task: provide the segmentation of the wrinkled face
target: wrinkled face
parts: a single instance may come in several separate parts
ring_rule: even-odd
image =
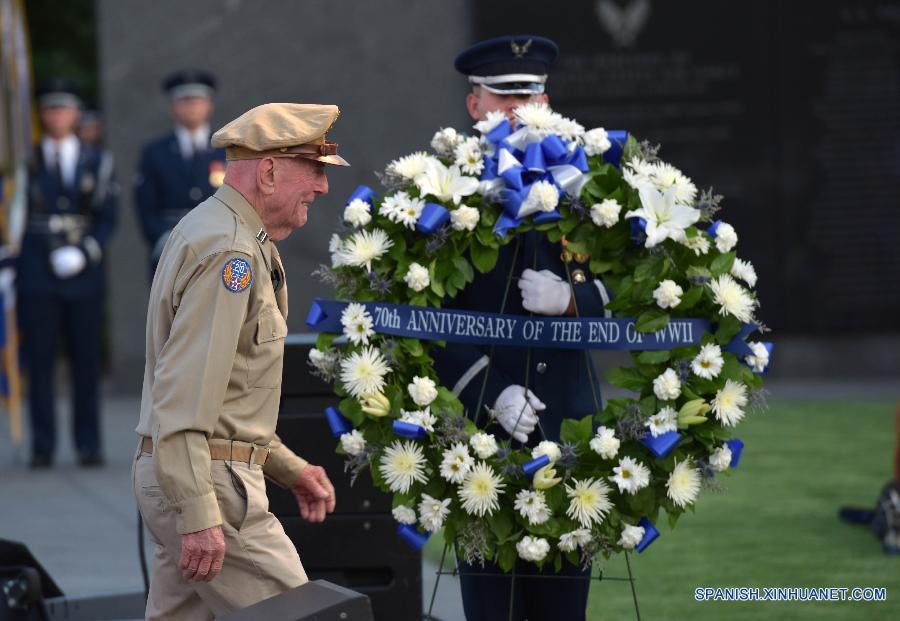
[[[40,108],[40,114],[41,122],[45,132],[50,137],[56,139],[61,139],[68,135],[73,133],[80,113],[78,107],[68,106],[52,106]]]
[[[274,191],[266,197],[265,206],[261,214],[266,230],[272,240],[279,241],[288,237],[293,230],[306,225],[309,206],[317,197],[328,193],[329,187],[324,164],[319,161],[298,158],[275,158],[274,183]]]
[[[183,97],[172,100],[170,106],[172,117],[176,123],[190,130],[194,130],[207,122],[211,115],[213,110],[212,100],[207,97]]]
[[[466,103],[469,114],[476,121],[483,121],[488,112],[495,111],[503,112],[511,124],[515,121],[514,112],[515,108],[526,103],[535,102],[548,103],[549,99],[546,93],[534,95],[502,95],[491,92],[477,85],[467,97]]]

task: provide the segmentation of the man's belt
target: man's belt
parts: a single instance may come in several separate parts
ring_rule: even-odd
[[[34,214],[29,218],[27,226],[28,230],[35,233],[50,234],[68,234],[75,233],[80,234],[87,230],[90,224],[89,219],[83,215],[75,214],[56,214],[50,215]]]
[[[208,442],[211,460],[235,461],[263,466],[265,464],[270,452],[268,448],[259,447],[247,442],[212,439]],[[142,440],[141,448],[142,452],[152,455],[154,448],[152,438],[144,436]]]

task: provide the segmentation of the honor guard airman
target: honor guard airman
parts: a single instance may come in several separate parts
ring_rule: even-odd
[[[563,418],[581,418],[599,411],[599,380],[589,357],[577,350],[532,349],[525,356],[520,348],[451,344],[435,353],[436,369],[443,384],[453,388],[471,416],[482,426],[486,423],[485,405],[496,415],[498,435],[514,438],[513,446],[533,445],[542,440],[559,441]],[[509,313],[550,315],[605,316],[609,294],[603,283],[587,270],[588,257],[571,253],[563,244],[549,242],[541,232],[531,231],[519,236],[501,249],[496,267],[489,274],[476,274],[475,281],[452,302],[453,307],[468,310]],[[549,102],[545,91],[549,70],[559,52],[556,44],[547,38],[527,35],[494,38],[469,47],[456,57],[455,68],[468,78],[471,88],[466,99],[467,111],[476,122],[482,120],[489,111],[501,111],[515,124],[514,108],[528,102]],[[583,621],[590,580],[523,579],[517,581],[513,602],[513,619]],[[463,602],[468,621],[484,621],[509,618],[511,580],[506,577],[489,578],[484,575],[502,573],[497,565],[470,566],[460,561]],[[563,576],[589,578],[590,572],[564,562]],[[504,306],[505,283],[511,274],[518,286],[510,289]],[[534,570],[522,561],[516,571],[521,576]]]
[[[37,149],[30,173],[27,225],[18,262],[16,282],[23,351],[28,378],[32,434],[32,468],[49,467],[52,463],[56,445],[54,363],[59,344],[64,342],[72,373],[74,443],[82,466],[102,465],[99,425],[99,379],[101,360],[101,318],[105,291],[104,260],[106,246],[114,228],[118,202],[112,153],[83,144],[74,133],[81,107],[80,95],[75,84],[62,80],[53,80],[39,86],[37,94],[43,137]]]
[[[208,620],[271,597],[308,581],[297,551],[278,521],[269,511],[264,476],[293,491],[304,518],[318,522],[335,508],[334,490],[322,467],[309,464],[282,443],[275,433],[279,406],[289,289],[276,243],[305,224],[310,203],[328,190],[325,165],[348,165],[325,136],[340,114],[336,105],[267,104],[251,110],[213,134],[213,146],[225,149],[228,162],[223,186],[176,223],[163,248],[151,288],[146,331],[146,362],[134,473],[134,491],[143,520],[156,547],[146,619]]]
[[[200,70],[181,70],[170,75],[163,81],[163,89],[169,100],[170,112],[174,122],[173,130],[143,147],[135,180],[134,197],[143,233],[148,245],[151,277],[168,234],[189,210],[213,194],[223,181],[225,166],[225,152],[211,146],[209,121],[212,113],[216,80],[211,73]]]

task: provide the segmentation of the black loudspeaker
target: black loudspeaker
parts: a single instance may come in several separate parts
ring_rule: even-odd
[[[0,621],[42,621],[48,618],[43,602],[45,598],[62,596],[61,590],[25,546],[21,543],[0,539]]]
[[[337,499],[336,511],[321,524],[311,524],[301,519],[296,501],[290,492],[270,484],[268,490],[271,511],[281,520],[286,532],[299,551],[305,570],[311,579],[325,579],[369,596],[376,619],[393,621],[420,620],[422,615],[421,554],[408,546],[396,533],[397,524],[392,518],[390,497],[373,487],[368,473],[363,473],[355,486],[350,487],[350,475],[344,472],[344,458],[335,452],[337,441],[332,435],[324,414],[325,407],[338,405],[330,386],[309,374],[306,362],[310,345],[290,336],[285,349],[283,389],[277,432],[285,444],[309,461],[325,468],[335,487]]]
[[[373,621],[372,609],[366,596],[323,580],[316,580],[236,612],[217,618],[221,621]]]

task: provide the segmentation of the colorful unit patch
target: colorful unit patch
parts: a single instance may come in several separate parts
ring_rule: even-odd
[[[232,258],[226,262],[222,272],[223,283],[228,290],[235,293],[240,293],[249,287],[252,283],[252,271],[248,261],[240,258]]]

